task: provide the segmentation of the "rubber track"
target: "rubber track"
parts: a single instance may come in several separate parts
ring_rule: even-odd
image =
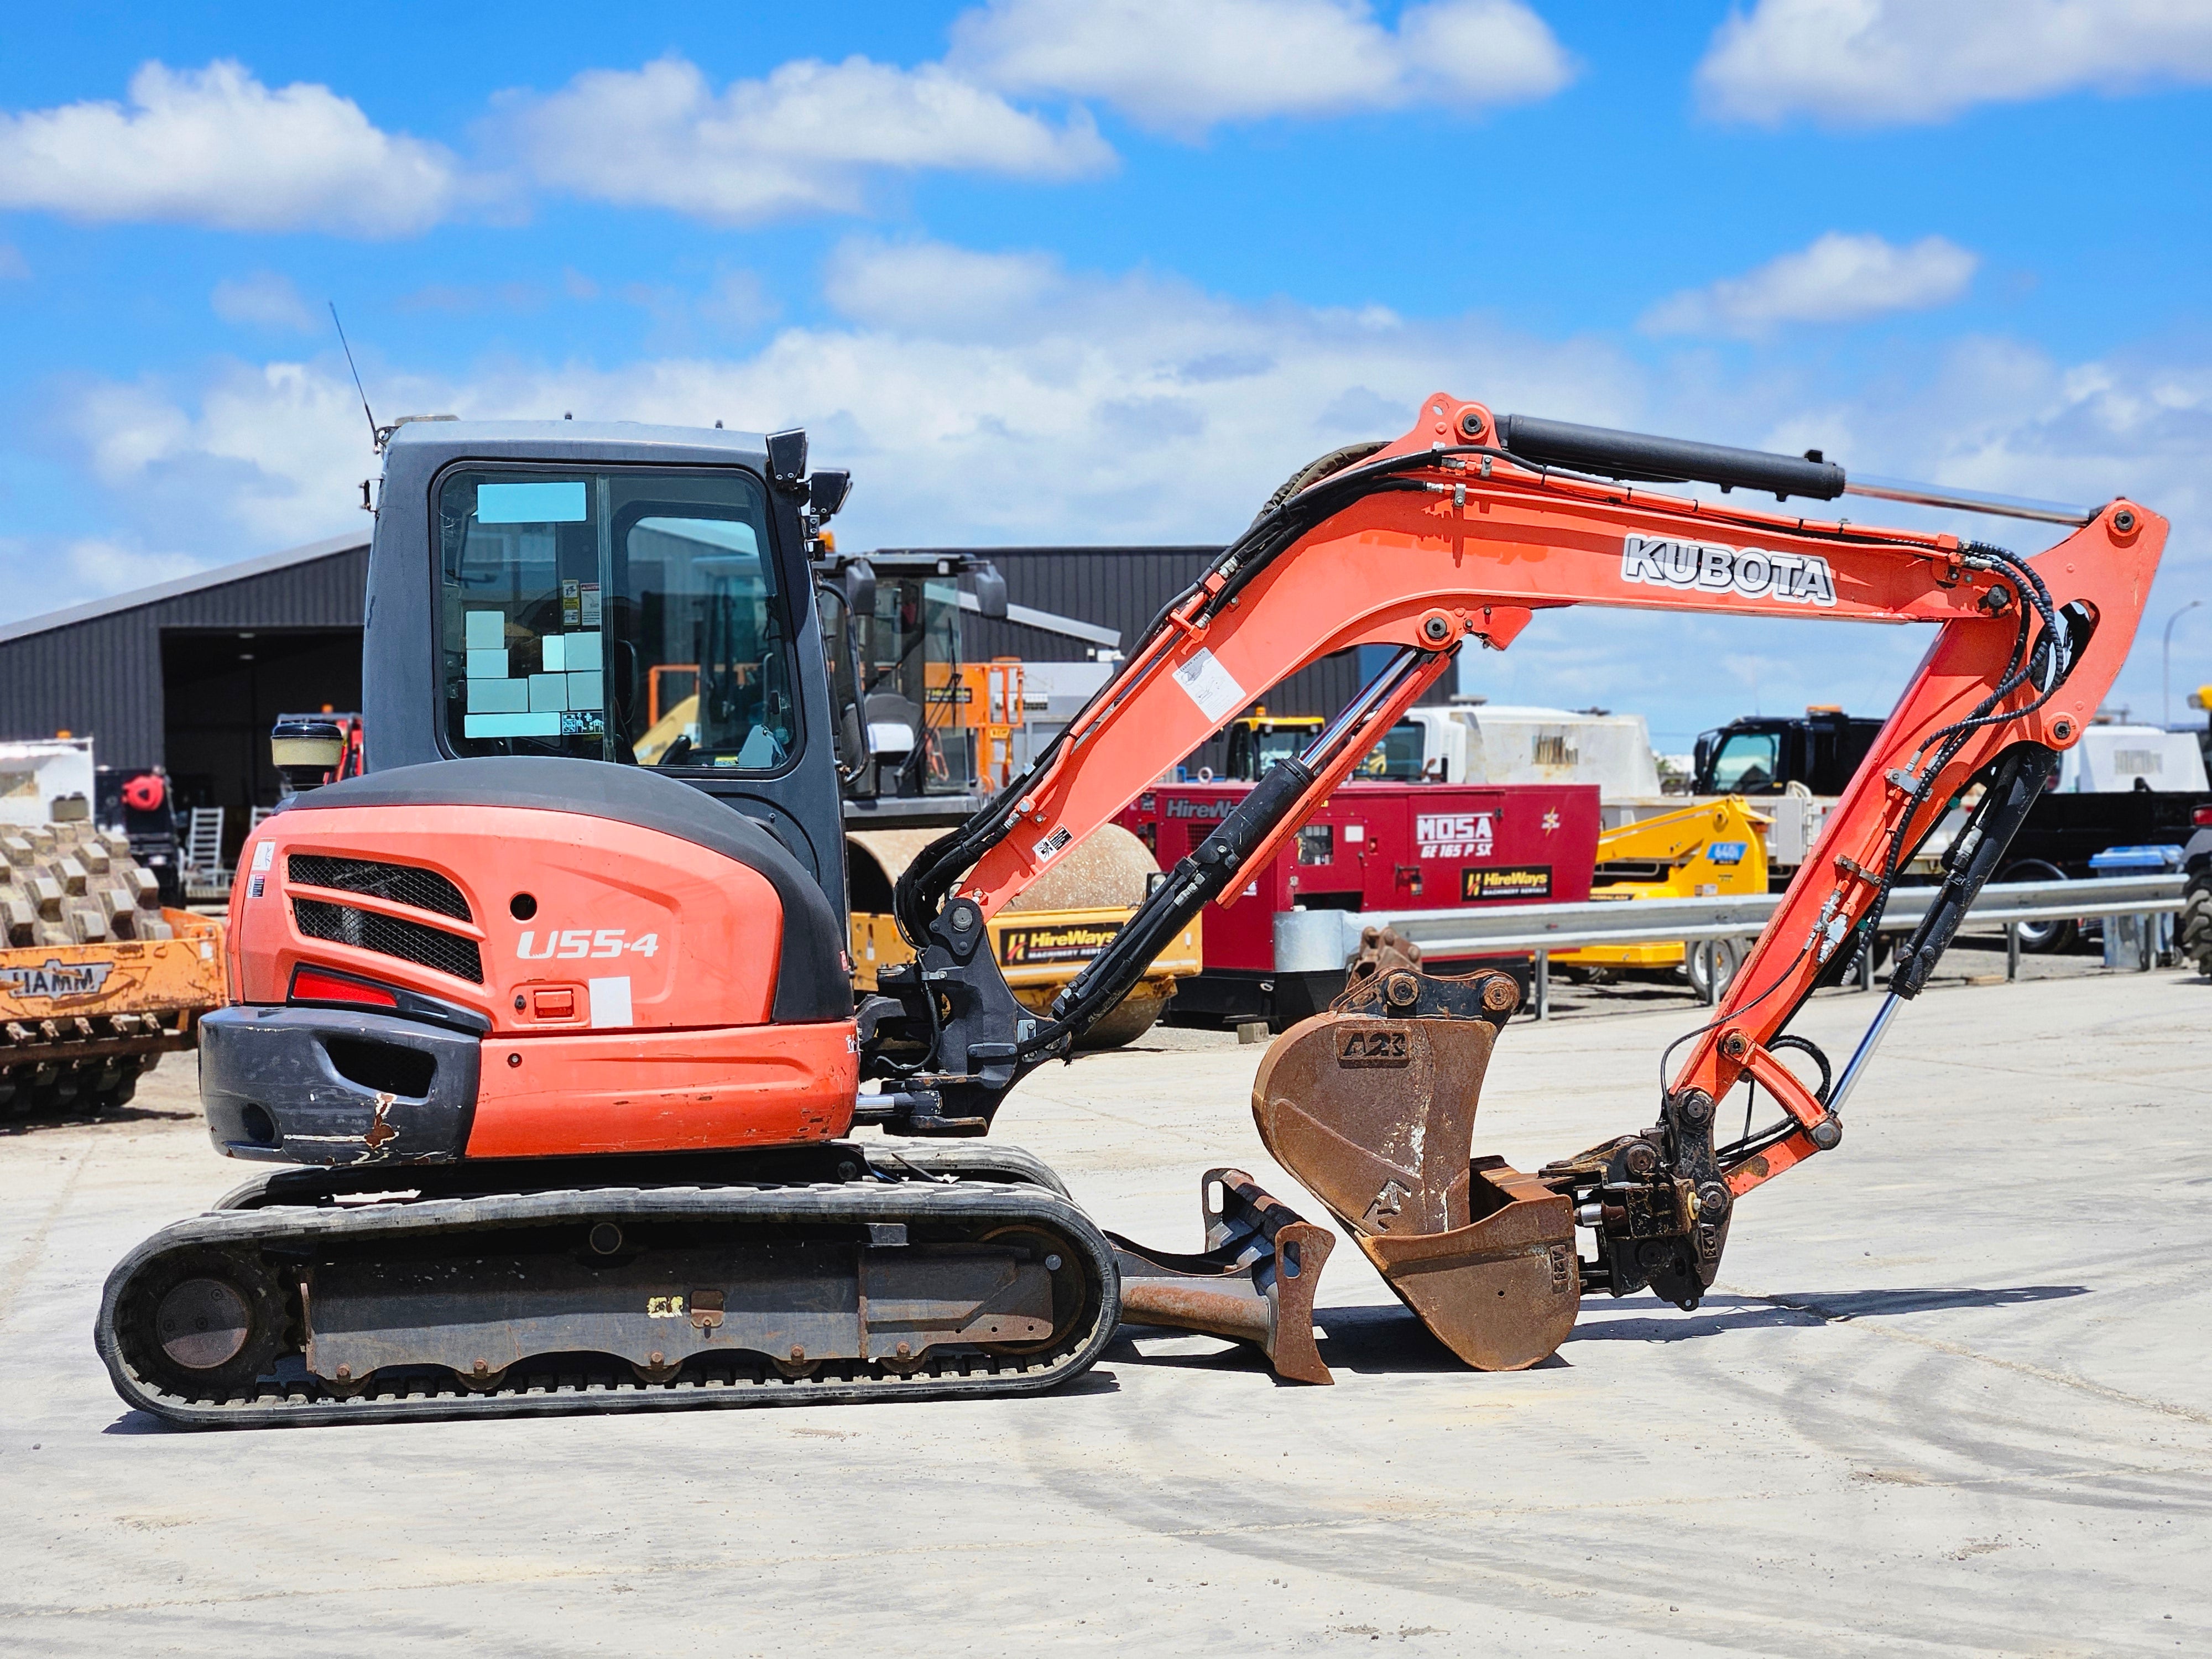
[[[1032,1184],[861,1182],[803,1186],[580,1189],[477,1198],[423,1200],[368,1206],[276,1206],[218,1211],[173,1224],[138,1245],[108,1275],[95,1332],[95,1346],[123,1402],[179,1426],[242,1428],[767,1405],[836,1403],[1035,1395],[1081,1376],[1112,1338],[1119,1318],[1119,1285],[1111,1248],[1096,1225],[1073,1202]],[[977,1227],[1040,1221],[1063,1233],[1088,1255],[1099,1300],[1095,1321],[1055,1357],[951,1353],[911,1375],[877,1374],[862,1361],[832,1361],[812,1380],[787,1380],[768,1366],[720,1366],[656,1385],[640,1382],[624,1363],[610,1357],[586,1371],[514,1365],[501,1387],[484,1394],[417,1376],[346,1400],[324,1395],[313,1377],[258,1383],[254,1394],[212,1401],[173,1394],[131,1369],[121,1353],[113,1324],[131,1278],[168,1251],[191,1247],[306,1247],[331,1240],[361,1241],[454,1229],[471,1230],[602,1218],[727,1219],[753,1224],[856,1224],[866,1221],[963,1223]]]
[[[266,1168],[227,1191],[209,1207],[215,1211],[245,1210],[275,1205],[319,1204],[343,1196],[372,1196],[380,1191],[406,1193],[421,1185],[457,1182],[457,1189],[426,1194],[440,1198],[640,1186],[635,1180],[576,1180],[574,1168],[564,1172],[573,1178],[514,1185],[524,1167],[495,1164],[496,1176],[485,1176],[483,1164],[454,1164],[406,1166],[350,1165],[308,1170],[289,1165]],[[1072,1196],[1055,1170],[1032,1153],[1008,1143],[873,1142],[842,1144],[878,1178],[889,1181],[981,1182],[1041,1187],[1072,1201]],[[797,1184],[763,1177],[751,1181],[687,1183],[695,1186]],[[271,1199],[270,1190],[280,1182],[288,1189]]]

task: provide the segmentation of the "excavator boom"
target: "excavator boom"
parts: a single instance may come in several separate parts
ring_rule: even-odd
[[[2075,743],[2127,655],[2167,531],[2165,520],[2124,499],[2080,514],[2069,537],[2032,559],[1948,533],[1886,529],[1790,510],[1797,498],[1833,500],[1851,487],[1836,465],[1537,421],[1439,394],[1395,443],[1330,456],[1300,476],[1132,649],[1127,664],[1024,779],[915,860],[899,887],[899,915],[921,958],[862,1024],[927,1054],[897,1067],[882,1112],[896,1132],[981,1133],[1005,1090],[1111,1005],[1162,941],[1206,902],[1234,902],[1243,867],[1266,860],[1468,640],[1504,650],[1539,611],[1572,605],[1936,625],[1936,640],[1713,1018],[1685,1038],[1655,1127],[1558,1162],[1534,1178],[1468,1155],[1473,1101],[1493,1041],[1518,995],[1502,975],[1440,981],[1386,955],[1334,1011],[1285,1034],[1261,1068],[1254,1108],[1268,1145],[1327,1203],[1415,1309],[1474,1364],[1533,1364],[1565,1330],[1554,1316],[1502,1346],[1461,1315],[1516,1290],[1644,1287],[1692,1307],[1715,1277],[1735,1200],[1841,1138],[1840,1109],[1899,1002],[1915,995],[2063,750]],[[1324,656],[1362,645],[1395,647],[1387,668],[1297,757],[1279,763],[1059,999],[1046,1021],[1010,1009],[975,939],[986,919],[1277,681]],[[1946,860],[1943,892],[1902,952],[1881,1016],[1847,1066],[1812,1089],[1777,1055],[1811,1046],[1784,1030],[1811,992],[1869,945],[1881,910],[1913,851],[1948,810],[1978,787],[1976,811]],[[1768,1090],[1785,1115],[1771,1130],[1717,1146],[1717,1103],[1747,1077]],[[1567,1285],[1568,1215],[1596,1235],[1597,1255]],[[1720,501],[1656,486],[1696,481],[1722,485]],[[1777,511],[1732,498],[1735,489],[1774,492]]]

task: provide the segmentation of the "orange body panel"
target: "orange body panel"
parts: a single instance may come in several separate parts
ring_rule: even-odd
[[[230,908],[233,970],[243,1002],[285,1003],[296,966],[331,968],[465,1006],[488,1017],[468,1157],[520,1158],[774,1146],[834,1139],[851,1127],[860,1061],[854,1020],[772,1024],[784,915],[775,887],[757,872],[678,836],[604,817],[530,808],[447,805],[315,809],[311,799],[264,823],[246,844]],[[483,982],[359,945],[308,936],[298,921],[299,902],[326,903],[476,945]],[[410,866],[445,876],[466,900],[467,921],[393,898],[291,880],[294,854]]]
[[[593,1030],[593,981],[627,981],[628,1018],[613,1018],[624,999],[599,994],[599,1029],[706,1028],[767,1024],[773,1002],[783,920],[775,888],[760,874],[687,841],[611,819],[526,808],[468,806],[365,807],[317,811],[311,799],[259,825],[243,848],[229,915],[242,1002],[284,1002],[295,966],[303,962],[336,967],[474,1008],[490,1018],[495,1034]],[[417,922],[478,944],[485,978],[482,985],[394,957],[302,933],[293,899],[313,899]],[[468,922],[357,894],[291,883],[287,865],[294,851],[433,869],[455,884],[468,902]],[[570,1012],[554,1012],[559,1000],[536,992],[568,991]],[[535,901],[526,918],[513,915],[517,894]]]
[[[835,1139],[850,1127],[857,1088],[859,1060],[855,1024],[847,1022],[724,1028],[678,1032],[599,1034],[486,1041],[468,1157],[508,1158],[775,1146]]]

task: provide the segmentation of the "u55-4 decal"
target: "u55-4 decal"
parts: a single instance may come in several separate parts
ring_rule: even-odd
[[[1629,534],[1624,539],[1621,574],[1625,582],[1717,592],[1731,591],[1749,599],[1769,599],[1820,607],[1832,607],[1837,601],[1829,563],[1820,556],[1665,538],[1648,538]]]
[[[517,957],[523,960],[614,958],[628,952],[652,957],[659,947],[656,933],[649,933],[631,940],[623,928],[547,930],[539,949],[538,930],[525,930],[519,938]]]

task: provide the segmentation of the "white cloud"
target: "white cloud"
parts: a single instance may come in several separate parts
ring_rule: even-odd
[[[503,100],[503,133],[539,183],[616,204],[665,207],[729,223],[746,223],[806,210],[859,211],[871,180],[880,174],[945,169],[1052,180],[1098,172],[1113,165],[1113,153],[1079,110],[1058,126],[933,64],[907,70],[854,57],[834,64],[808,59],[784,64],[762,80],[734,82],[717,94],[695,64],[670,56],[634,71],[589,70],[544,98],[514,94]]]
[[[1731,11],[1695,73],[1700,102],[1710,114],[1771,126],[1798,116],[1835,125],[1911,125],[1942,121],[1978,103],[2026,100],[2087,88],[2112,94],[2161,84],[2212,82],[2212,8],[2197,0],[1759,0],[1749,12]]]
[[[0,117],[0,207],[44,210],[90,221],[162,221],[253,232],[317,230],[365,238],[421,232],[449,211],[458,191],[453,158],[440,147],[376,129],[356,104],[319,85],[299,82],[271,91],[237,63],[224,59],[195,72],[147,63],[129,83],[130,109],[103,100]]]
[[[77,589],[101,596],[121,592],[189,574],[204,567],[204,562],[183,553],[150,552],[100,538],[82,538],[70,543],[63,550],[63,560]]]
[[[948,64],[987,83],[1021,94],[1063,95],[1109,103],[1146,127],[1190,137],[1218,123],[1392,108],[1420,102],[1480,106],[1540,99],[1559,90],[1572,76],[1572,63],[1549,29],[1521,0],[1441,0],[1407,7],[1395,32],[1379,24],[1364,0],[991,0],[957,18]]]
[[[1043,301],[1067,289],[1068,282],[1057,258],[1038,252],[988,253],[927,240],[890,246],[869,238],[848,239],[833,252],[825,272],[823,295],[841,314],[871,328],[898,331],[921,331],[939,337],[1000,334],[1022,331]]]
[[[1159,273],[1073,271],[1045,256],[855,239],[830,262],[830,322],[785,328],[739,353],[665,355],[617,367],[496,359],[428,374],[372,369],[380,406],[457,411],[465,417],[606,418],[757,429],[804,424],[822,465],[852,466],[863,487],[838,526],[843,545],[1200,542],[1233,536],[1273,486],[1309,458],[1352,438],[1395,435],[1431,390],[1481,398],[1497,408],[1792,453],[1817,445],[1851,469],[2017,495],[2095,501],[2125,490],[2177,522],[2154,609],[2212,577],[2202,532],[2212,516],[2212,361],[2154,348],[2069,365],[2003,340],[1969,340],[1931,359],[1852,368],[1850,380],[1809,385],[1772,359],[1740,374],[1692,358],[1652,370],[1602,342],[1539,339],[1480,316],[1414,321],[1384,312],[1237,302]],[[335,352],[307,363],[233,364],[198,388],[106,382],[79,392],[62,410],[102,511],[136,526],[136,538],[216,561],[356,526],[359,479],[372,470],[359,405]],[[1712,675],[1713,663],[1758,661],[1757,696],[1769,710],[1838,700],[1868,713],[1887,708],[1927,642],[1924,631],[1577,611],[1540,617],[1511,652],[1476,659],[1471,687],[1499,697],[1639,709],[1680,738],[1749,709],[1749,683]],[[2045,527],[1956,518],[1941,522],[2033,550],[2057,538]],[[2155,704],[2155,643],[2142,681],[2119,696]],[[1884,521],[1940,522],[1885,504]]]
[[[1743,276],[1674,295],[1650,307],[1640,326],[1653,334],[1719,334],[1753,338],[1765,337],[1783,324],[1844,324],[1891,312],[1926,309],[1954,301],[1965,292],[1978,264],[1977,255],[1937,235],[1901,247],[1876,235],[1830,232],[1803,250],[1783,255]]]
[[[264,270],[240,278],[225,278],[217,283],[210,296],[211,307],[219,318],[234,324],[264,329],[283,330],[304,333],[316,331],[324,321],[306,302],[289,277],[281,273]]]
[[[149,526],[184,526],[210,550],[228,550],[228,557],[296,544],[352,526],[348,494],[357,505],[359,479],[376,471],[366,421],[342,359],[313,365],[295,362],[223,366],[189,404],[155,381],[98,383],[80,393],[66,409],[64,420],[94,478],[132,503]],[[379,376],[378,390],[395,408],[434,406],[420,377]]]

